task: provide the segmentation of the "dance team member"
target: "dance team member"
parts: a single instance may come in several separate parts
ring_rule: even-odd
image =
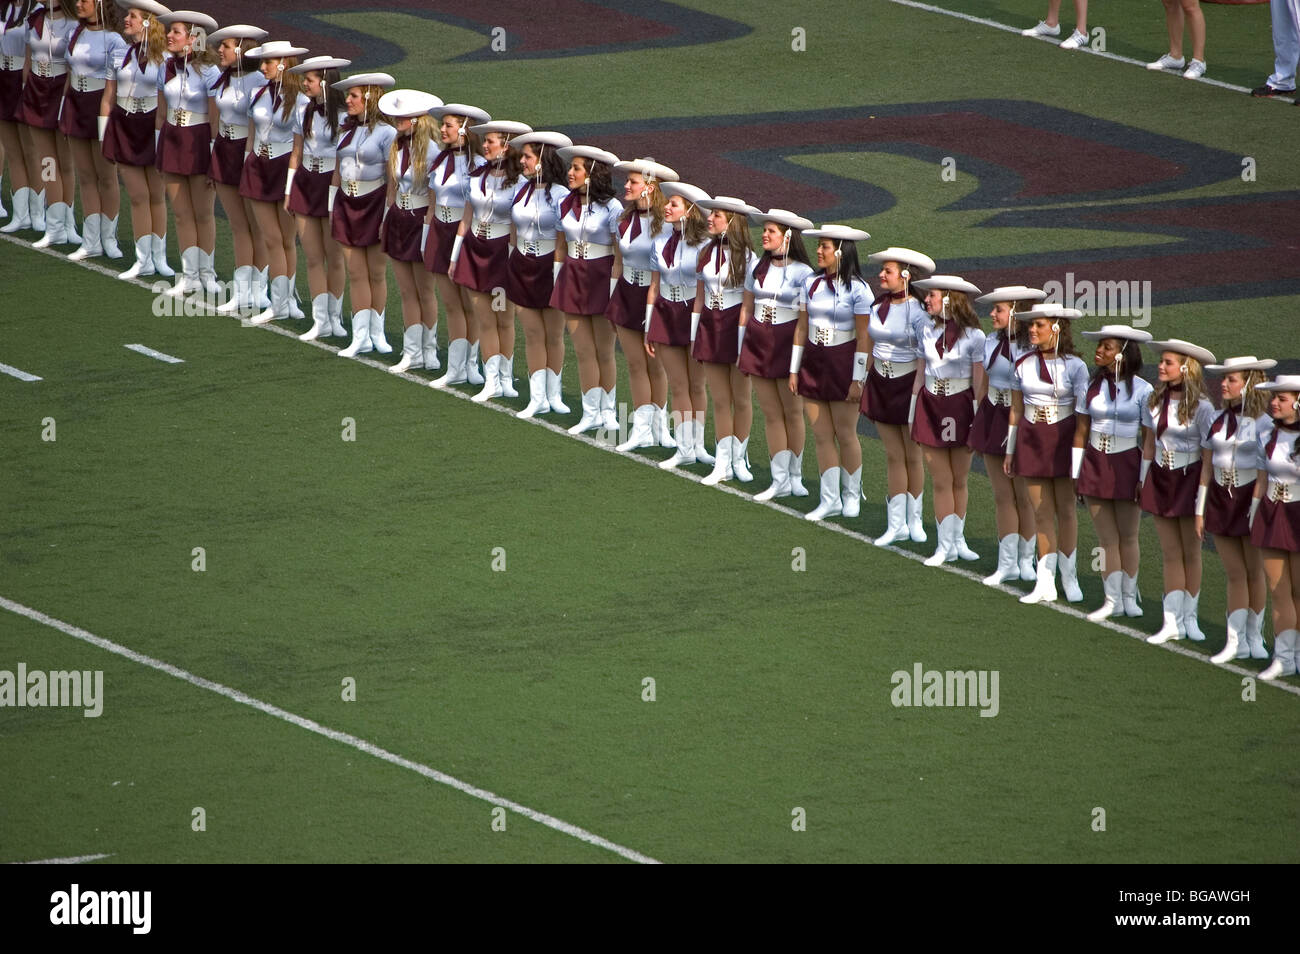
[[[1142,366],[1140,345],[1151,340],[1150,333],[1121,325],[1107,325],[1098,330],[1082,332],[1083,337],[1097,340],[1093,372],[1086,392],[1075,411],[1086,424],[1086,446],[1075,451],[1072,463],[1077,493],[1085,498],[1103,554],[1103,605],[1087,617],[1095,621],[1118,615],[1141,616],[1136,597],[1140,555],[1138,534],[1141,510],[1136,501],[1142,451],[1142,409],[1150,399],[1152,386],[1138,375]]]
[[[1003,473],[1025,477],[1029,500],[1034,511],[1038,553],[1036,586],[1019,601],[1030,604],[1057,599],[1056,574],[1059,568],[1062,587],[1069,602],[1079,602],[1084,597],[1077,581],[1077,524],[1074,483],[1071,476],[1073,448],[1083,448],[1085,421],[1074,412],[1089,387],[1087,368],[1074,352],[1070,321],[1082,316],[1082,312],[1045,302],[1021,314],[1029,323],[1029,341],[1033,349],[1017,360],[1012,385],[1013,395]]]
[[[1178,339],[1146,342],[1146,346],[1160,355],[1157,373],[1158,383],[1144,408],[1143,426],[1147,428],[1140,472],[1142,509],[1153,515],[1162,550],[1164,587],[1163,626],[1146,641],[1156,643],[1186,637],[1194,641],[1204,640],[1197,618],[1202,573],[1201,542],[1196,530],[1195,509],[1202,465],[1200,434],[1207,433],[1215,412],[1204,393],[1202,365],[1216,360],[1208,350]]]
[[[1300,660],[1300,496],[1300,375],[1280,375],[1272,382],[1259,385],[1260,390],[1272,393],[1269,408],[1271,425],[1258,436],[1262,465],[1256,483],[1252,505],[1251,542],[1262,551],[1264,568],[1273,602],[1274,642],[1273,662],[1260,674],[1260,678],[1270,680],[1297,673]]]
[[[296,216],[298,235],[307,264],[309,289],[312,305],[313,327],[299,336],[300,340],[312,340],[325,335],[347,337],[341,318],[347,271],[343,249],[332,235],[328,204],[329,192],[336,165],[336,144],[340,127],[346,120],[345,96],[332,85],[340,81],[340,70],[350,65],[350,60],[316,55],[290,69],[301,76],[301,89],[293,118],[294,148],[290,158],[289,190],[284,207]],[[425,368],[439,368],[435,347],[432,353],[426,347]]]
[[[353,311],[351,343],[337,354],[348,358],[374,350],[384,355],[392,351],[384,336],[383,317],[387,297],[386,258],[380,244],[386,198],[388,155],[397,130],[383,118],[377,102],[385,91],[395,85],[395,80],[386,73],[360,73],[335,83],[334,88],[344,92],[347,117],[339,132],[335,169],[326,204],[331,214],[331,235],[344,248]]]
[[[983,357],[986,338],[969,298],[981,294],[977,287],[959,276],[937,275],[913,282],[911,286],[925,292],[924,304],[929,318],[918,323],[914,330],[917,343],[916,355],[923,365],[924,382],[910,413],[910,436],[920,447],[933,484],[937,544],[935,552],[924,563],[931,567],[958,560],[977,561],[978,555],[965,543],[964,532],[968,500],[968,480],[972,455],[968,442],[978,400],[976,396],[985,389]]]
[[[492,118],[485,111],[462,104],[452,104],[447,107],[437,107],[432,114],[439,122],[440,151],[430,168],[430,190],[433,196],[426,220],[429,230],[424,249],[424,266],[434,275],[437,292],[447,316],[449,344],[446,374],[430,383],[435,387],[465,383],[482,386],[486,381],[479,370],[479,332],[467,286],[458,285],[451,275],[451,263],[463,241],[459,231],[471,185],[471,173],[485,162],[479,137],[468,128],[471,123],[487,123]]]
[[[867,326],[871,318],[871,292],[860,273],[855,243],[871,237],[864,231],[836,224],[804,231],[805,237],[818,239],[816,255],[817,272],[807,279],[793,344],[788,387],[802,396],[814,433],[820,477],[819,505],[804,518],[816,521],[832,515],[855,517],[860,513],[861,485],[861,448],[856,431],[862,392],[868,372]]]
[[[1268,659],[1261,631],[1268,589],[1260,551],[1250,541],[1249,512],[1261,461],[1258,435],[1272,424],[1267,412],[1271,394],[1258,388],[1268,380],[1264,372],[1276,366],[1277,361],[1249,356],[1228,358],[1223,364],[1207,364],[1204,369],[1221,374],[1221,409],[1201,436],[1202,468],[1196,506],[1196,530],[1201,539],[1207,529],[1213,536],[1215,549],[1223,565],[1227,588],[1226,640],[1224,648],[1211,659],[1215,664],[1244,658]]]
[[[556,150],[573,144],[569,137],[556,132],[536,131],[514,138],[513,143],[519,149],[523,181],[511,202],[512,248],[508,262],[507,297],[513,303],[524,332],[529,382],[529,404],[516,415],[525,419],[540,413],[568,414],[569,408],[563,403],[561,382],[564,360],[564,315],[549,304],[554,284],[553,271],[560,205],[568,194],[565,170]]]
[[[254,214],[252,202],[241,195],[239,189],[249,145],[249,109],[252,99],[268,82],[259,69],[245,71],[244,60],[249,51],[266,37],[267,32],[254,26],[240,24],[219,29],[208,37],[208,43],[215,46],[219,78],[210,90],[209,116],[212,123],[212,147],[208,175],[214,185],[229,224],[235,261],[231,296],[216,310],[223,314],[259,310],[271,306],[268,290],[269,277],[262,272],[268,260],[265,244],[253,233]]]
[[[741,373],[749,377],[765,418],[765,435],[771,463],[772,482],[768,488],[755,495],[755,499],[764,501],[783,496],[807,496],[802,479],[802,460],[805,438],[803,399],[786,386],[797,318],[804,306],[803,295],[808,280],[814,274],[801,233],[814,227],[811,221],[782,209],[751,213],[750,220],[762,229],[762,254],[747,273],[745,284],[745,309],[749,317],[737,365]]]
[[[860,411],[876,424],[887,457],[887,530],[874,542],[881,546],[909,538],[918,543],[927,539],[922,522],[924,475],[921,449],[910,436],[911,406],[918,392],[915,328],[926,317],[917,295],[910,291],[910,282],[933,274],[935,261],[914,250],[891,247],[867,257],[868,263],[879,265],[880,294],[873,301],[869,331],[870,359]]]
[[[661,361],[666,372],[676,426],[674,454],[658,465],[666,470],[693,463],[713,465],[716,459],[708,453],[703,442],[707,402],[704,366],[691,354],[693,315],[699,282],[701,253],[709,240],[707,224],[699,203],[711,199],[705,191],[693,185],[678,181],[660,183],[660,190],[666,198],[664,209],[665,228],[654,237],[653,273],[647,295],[645,349]]]
[[[66,55],[68,40],[78,25],[73,0],[49,0],[30,6],[26,23],[26,42],[21,104],[19,117],[28,129],[24,152],[28,162],[29,181],[45,182],[45,234],[32,245],[37,248],[68,244],[80,244],[81,238],[76,231],[73,209],[74,169],[70,147],[66,138],[57,135],[63,92],[67,84]]]
[[[39,192],[31,187],[41,179],[31,174],[31,166],[36,164],[27,157],[30,146],[23,131],[22,102],[28,33],[27,21],[33,5],[32,0],[9,0],[0,7],[0,182],[6,159],[10,170],[13,206],[12,217],[0,233],[11,233],[27,229],[45,232],[45,192],[43,187]],[[0,205],[0,215],[6,214]]]
[[[111,105],[102,146],[103,157],[115,164],[130,201],[136,263],[118,276],[124,280],[153,275],[175,277],[166,259],[167,210],[163,178],[156,166],[155,128],[166,50],[165,29],[159,17],[171,11],[152,0],[116,0],[126,11],[123,20],[123,33],[130,46],[114,64],[115,100]]]

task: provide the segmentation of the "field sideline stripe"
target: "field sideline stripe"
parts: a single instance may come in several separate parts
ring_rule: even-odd
[[[183,359],[157,351],[142,344],[125,344],[123,348],[163,362],[172,364],[179,363],[185,363]]]
[[[33,382],[43,380],[40,377],[5,364],[0,364],[0,373],[2,373],[26,382]]]
[[[0,596],[0,607],[117,655],[220,695],[333,741],[338,742],[399,767],[405,768],[485,802],[508,809],[533,821],[590,844],[613,852],[630,861],[647,864],[659,864],[653,858],[615,843],[579,827],[500,796],[430,767],[395,754],[356,736],[330,728],[224,685],[195,675],[178,667],[138,652],[21,604]]]
[[[90,855],[73,857],[43,859],[23,862],[10,862],[10,864],[81,864],[106,858],[114,857],[112,854],[94,854]]]
[[[544,428],[562,436],[617,455],[642,465],[658,469],[658,461],[629,452],[616,451],[613,443],[593,438],[587,434],[570,435],[565,427],[537,417],[522,420],[515,416],[516,411],[508,406],[489,402],[474,406],[509,416],[523,423]],[[1064,602],[1036,604],[1144,642],[1148,634],[1113,621],[1119,617],[1099,622],[1087,620],[1086,613]],[[1178,641],[1171,641],[1152,647],[1184,656],[1225,671],[1257,679],[1258,673],[1234,664],[1213,664],[1210,656],[1178,645]],[[761,502],[754,500],[752,494],[724,484],[717,484],[713,489],[734,495],[739,498],[801,520],[805,517],[802,512],[771,501]],[[407,372],[394,374],[389,370],[391,366],[380,361],[359,356],[350,360],[355,363],[382,370],[391,377],[429,387],[429,379]],[[842,534],[874,547],[874,538],[829,521],[816,521],[822,528]],[[245,318],[241,324],[280,335],[298,341],[296,330],[271,324],[250,326]],[[953,564],[944,563],[939,569],[982,584],[982,576]],[[702,483],[702,476],[678,468],[659,472],[696,483]],[[920,563],[927,557],[892,545],[880,548]],[[1300,697],[1300,686],[1294,686],[1280,680],[1258,681]],[[470,392],[447,388],[431,389],[435,392],[473,403]],[[304,343],[336,354],[343,347],[318,340]],[[1005,585],[990,588],[1018,598],[1023,592]],[[71,262],[113,275],[107,270],[88,262]],[[988,21],[999,28],[1012,29],[1008,27]],[[923,6],[907,0],[908,5]],[[6,602],[0,596],[0,606]],[[28,243],[18,240],[23,246]]]
[[[1021,35],[1021,28],[977,16],[914,0],[887,0],[891,3],[956,18],[1018,35]],[[1087,53],[1120,62],[1145,68],[1147,63],[1139,60],[1104,51],[1100,52],[1088,48],[1075,51],[1061,51],[1063,55],[1073,52],[1078,53]],[[1196,82],[1247,94],[1251,92],[1249,88],[1201,76]],[[1277,97],[1268,97],[1290,104],[1291,101]],[[1044,39],[1058,42],[1055,37],[1026,39]]]

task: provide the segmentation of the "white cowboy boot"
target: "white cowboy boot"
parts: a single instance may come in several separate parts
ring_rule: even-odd
[[[1216,664],[1221,664],[1237,657],[1240,645],[1245,642],[1244,633],[1247,619],[1248,609],[1242,608],[1228,613],[1226,619],[1226,639],[1224,648],[1218,653],[1211,657],[1211,661]]]
[[[1019,579],[1018,549],[1019,534],[1008,534],[999,539],[998,562],[994,573],[984,578],[982,582],[986,585],[993,586],[999,585],[1009,580]]]
[[[172,288],[166,293],[175,297],[182,297],[200,289],[199,276],[199,257],[201,253],[200,248],[191,246],[182,251],[181,256],[182,269],[180,273],[176,275],[176,281]]]
[[[65,209],[71,217],[71,210],[64,202],[51,203],[46,212],[45,218],[46,224],[44,235],[32,243],[34,248],[46,248],[51,246],[64,244],[68,242],[67,230],[64,215]]]
[[[423,330],[422,336],[423,366],[425,370],[432,371],[438,370],[442,367],[437,352],[437,322],[432,327],[422,326]]]
[[[1262,631],[1264,611],[1249,610],[1247,620],[1245,635],[1246,646],[1244,650],[1239,646],[1237,658],[1242,659],[1247,657],[1260,660],[1269,658],[1269,653],[1264,643]]]
[[[509,356],[502,355],[498,370],[499,382],[504,398],[516,398],[520,395],[513,383],[513,355]]]
[[[128,280],[156,274],[152,254],[152,236],[147,235],[135,241],[136,260],[130,269],[117,275],[119,279]]]
[[[330,325],[330,329],[328,333],[331,337],[347,337],[348,333],[342,322],[342,310],[343,300],[342,296],[335,296],[329,293],[328,302],[328,310]]]
[[[627,440],[616,446],[616,450],[623,451],[646,447],[657,446],[657,442],[653,429],[655,410],[655,404],[646,404],[636,408],[633,413],[632,427]]]
[[[447,369],[444,375],[432,381],[430,386],[440,388],[455,384],[462,384],[467,382],[467,365],[470,348],[468,340],[463,337],[449,341]]]
[[[910,538],[914,542],[925,542],[927,538],[922,519],[923,513],[923,501],[924,493],[914,496],[907,494],[907,520]]]
[[[484,367],[484,376],[485,382],[480,392],[473,396],[472,400],[477,403],[484,403],[491,399],[503,396],[500,380],[502,355],[493,355],[486,360]]]
[[[325,292],[313,298],[312,305],[313,327],[299,336],[299,340],[308,341],[316,340],[321,337],[328,334],[330,329],[330,319],[328,309],[328,296]]]
[[[1112,572],[1103,578],[1104,601],[1098,609],[1086,616],[1091,621],[1101,621],[1123,613],[1122,598],[1122,572],[1117,570]]]
[[[856,518],[860,513],[862,474],[861,464],[857,470],[851,473],[845,468],[841,467],[843,485],[841,497],[841,515],[847,518]]]
[[[289,317],[288,299],[290,295],[289,280],[287,276],[276,276],[271,281],[270,289],[271,307],[252,317],[248,321],[249,325],[263,325],[275,320],[281,320]]]
[[[100,239],[100,222],[101,216],[97,213],[91,213],[85,217],[83,224],[81,246],[67,256],[70,260],[79,261],[87,258],[103,256],[104,252]]]
[[[290,317],[294,319],[304,319],[306,316],[300,306],[296,281],[296,272],[288,277],[289,285],[288,308]]]
[[[747,456],[748,437],[741,442],[738,438],[734,438],[732,465],[733,473],[736,480],[743,483],[751,482],[753,477]]]
[[[42,189],[39,193],[34,193],[34,196],[29,196],[28,208],[31,220],[31,228],[36,231],[44,232],[47,227],[46,189]]]
[[[734,479],[734,473],[732,464],[734,448],[739,442],[730,435],[717,439],[716,456],[713,469],[710,474],[703,478],[702,483],[710,486],[715,485],[725,480]],[[836,511],[838,513],[838,481],[836,486],[836,496],[837,500]],[[826,492],[823,486],[823,497]]]
[[[1165,594],[1163,600],[1163,621],[1161,629],[1147,638],[1146,642],[1156,644],[1178,639],[1184,638],[1185,634],[1182,624],[1183,605],[1186,594],[1181,590],[1176,590]]]
[[[547,373],[546,369],[541,369],[532,373],[529,378],[529,401],[526,407],[518,412],[516,416],[522,418],[531,418],[539,413],[547,413],[550,409],[546,394],[546,387]]]
[[[803,472],[802,468],[803,452],[796,454],[791,450],[791,455],[787,462],[790,494],[796,497],[804,497],[809,495],[803,481]]]
[[[341,357],[350,358],[362,353],[368,353],[374,349],[370,339],[370,329],[372,325],[372,309],[363,309],[356,312],[352,317],[352,340],[350,345],[336,353]]]
[[[616,432],[619,428],[616,400],[616,387],[606,390],[602,389],[600,412],[601,412],[602,428]]]
[[[787,449],[777,452],[771,459],[771,483],[769,487],[755,495],[755,501],[767,501],[776,497],[789,495],[788,458],[793,455]]]
[[[390,354],[393,349],[386,340],[385,333],[385,327],[386,311],[379,311],[371,309],[371,318],[370,335],[371,343],[375,351],[380,354]]]
[[[601,401],[603,392],[601,388],[595,387],[583,392],[581,396],[581,420],[568,429],[568,433],[576,435],[602,427],[601,412]]]
[[[1187,638],[1192,641],[1199,642],[1204,641],[1206,637],[1199,627],[1198,616],[1199,590],[1195,595],[1187,591],[1184,599],[1182,625]]]
[[[175,272],[167,262],[166,249],[166,234],[158,235],[150,234],[151,250],[154,270],[160,277],[175,277]]]
[[[656,439],[660,447],[675,449],[677,445],[668,423],[668,414],[666,406],[656,406],[654,428]]]
[[[1083,593],[1077,579],[1077,559],[1078,553],[1077,549],[1068,556],[1058,551],[1057,558],[1057,565],[1061,581],[1061,587],[1068,602],[1075,603],[1083,601]]]
[[[1057,553],[1051,553],[1038,559],[1036,573],[1036,585],[1031,592],[1019,598],[1020,602],[1026,604],[1036,604],[1042,602],[1051,602],[1057,600],[1057,591],[1055,583],[1055,576],[1058,557]]]
[[[887,527],[885,533],[874,541],[876,546],[885,546],[895,542],[910,539],[907,518],[908,495],[904,493],[887,498],[886,508],[887,512]]]
[[[124,257],[118,243],[117,232],[119,217],[110,218],[105,215],[101,214],[100,219],[100,242],[104,255],[111,259],[119,259]]]
[[[270,300],[268,292],[269,286],[269,265],[259,270],[255,268],[252,308],[260,310],[270,307]]]
[[[668,470],[686,464],[692,464],[696,462],[695,453],[694,429],[699,426],[696,422],[688,418],[678,422],[676,439],[677,447],[673,456],[659,463],[658,468]]]
[[[1140,598],[1137,583],[1137,574],[1131,576],[1126,573],[1122,573],[1121,580],[1121,598],[1124,615],[1131,618],[1140,617],[1142,612],[1139,602]]]
[[[695,442],[694,453],[696,462],[702,464],[710,466],[714,465],[716,461],[715,456],[707,451],[705,444],[705,423],[702,415],[694,421],[693,433]]]
[[[1262,680],[1272,680],[1283,676],[1297,674],[1297,658],[1300,635],[1296,629],[1288,629],[1276,634],[1274,640],[1273,662],[1259,674]]]
[[[570,409],[563,401],[562,394],[562,373],[546,368],[546,388],[547,402],[552,413],[563,414],[569,413]]]
[[[805,515],[805,519],[811,521],[819,521],[828,516],[833,516],[841,513],[841,486],[840,467],[831,467],[820,475],[820,494],[819,505],[812,511]],[[719,459],[721,459],[721,451],[722,445],[720,441],[719,446]]]
[[[932,567],[939,566],[947,562],[951,562],[957,559],[954,539],[956,531],[956,514],[950,514],[937,523],[936,530],[937,545],[934,553],[928,558],[923,561],[924,565]]]
[[[479,386],[485,383],[484,375],[479,371],[480,343],[476,341],[471,345],[466,361],[466,379],[469,384]]]
[[[252,286],[255,269],[251,266],[237,266],[233,274],[231,292],[226,302],[218,306],[215,310],[220,314],[234,314],[250,308],[252,295]]]
[[[970,548],[964,538],[964,530],[966,519],[958,515],[957,528],[954,540],[955,553],[960,560],[967,561],[978,561],[979,555]]]
[[[388,370],[392,373],[401,373],[413,368],[419,369],[423,367],[423,339],[424,329],[421,324],[414,324],[404,329],[403,337],[402,358]]]
[[[35,197],[35,192],[28,187],[22,187],[14,191],[12,198],[14,207],[11,219],[6,225],[0,228],[0,233],[9,233],[32,228],[32,220],[29,205],[30,199]]]
[[[1020,579],[1027,582],[1036,581],[1037,577],[1035,568],[1036,548],[1036,539],[1032,536],[1027,539],[1022,536],[1018,540],[1018,560]]]

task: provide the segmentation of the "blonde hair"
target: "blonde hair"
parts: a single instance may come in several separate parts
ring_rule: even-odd
[[[290,68],[298,65],[298,57],[292,56],[281,59],[282,70],[280,74],[281,92],[283,103],[282,119],[287,120],[293,113],[297,103],[298,97],[302,90],[302,76],[298,73],[291,72]]]
[[[1182,385],[1183,396],[1178,406],[1178,422],[1184,426],[1190,423],[1194,417],[1200,401],[1205,394],[1203,369],[1199,361],[1191,356],[1180,355],[1183,359]],[[1171,385],[1167,382],[1158,382],[1149,400],[1149,407],[1154,413],[1162,402],[1165,394]]]
[[[1269,392],[1258,390],[1258,385],[1268,382],[1266,372],[1259,370],[1251,370],[1243,374],[1244,384],[1241,400],[1243,413],[1252,418],[1257,418],[1267,413],[1269,402]]]
[[[428,149],[437,132],[437,127],[432,117],[426,114],[415,118],[411,134],[411,169],[427,169]],[[388,166],[390,180],[395,182],[400,179],[401,171],[398,164],[401,151],[399,139],[394,139],[389,151]],[[427,187],[427,176],[414,175],[413,180],[418,192],[421,185]]]

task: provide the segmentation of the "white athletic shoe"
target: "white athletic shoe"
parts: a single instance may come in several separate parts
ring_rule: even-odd
[[[1182,70],[1185,65],[1185,61],[1183,57],[1176,58],[1168,54],[1164,54],[1157,61],[1151,62],[1146,64],[1146,68],[1153,71],[1174,70]]]
[[[1192,59],[1182,74],[1183,78],[1194,79],[1198,79],[1205,76],[1207,69],[1206,63],[1204,61]]]
[[[1088,36],[1077,29],[1072,32],[1071,36],[1059,44],[1061,49],[1070,50],[1084,48],[1088,46]]]
[[[1059,23],[1054,26],[1049,26],[1045,21],[1041,21],[1034,27],[1020,31],[1022,36],[1034,37],[1038,36],[1047,37],[1057,37],[1060,33],[1060,28]]]

